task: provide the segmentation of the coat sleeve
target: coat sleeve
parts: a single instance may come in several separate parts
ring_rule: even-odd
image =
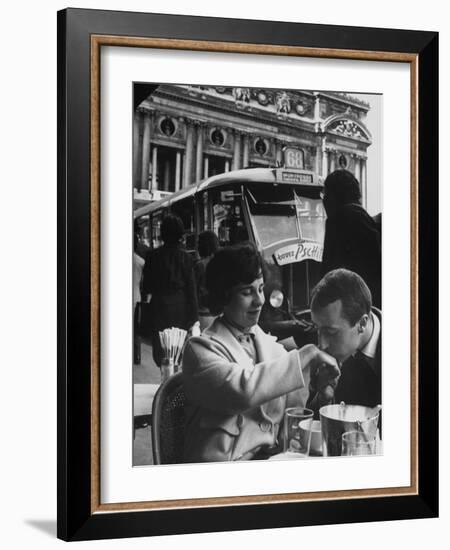
[[[249,362],[244,364],[239,364],[230,360],[224,348],[214,341],[202,336],[189,340],[183,358],[183,370],[185,390],[190,400],[199,406],[221,413],[233,415],[261,405],[271,400],[303,387],[304,383],[298,351],[294,350],[288,353],[282,353],[276,358],[253,365]]]

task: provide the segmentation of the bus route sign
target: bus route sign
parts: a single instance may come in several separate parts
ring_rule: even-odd
[[[280,266],[303,261],[308,259],[320,262],[322,261],[323,251],[323,246],[315,242],[302,241],[298,243],[289,245],[281,248],[274,252],[274,258],[276,263]]]
[[[281,180],[283,183],[300,184],[313,184],[313,178],[312,174],[306,173],[301,173],[290,171],[285,170],[281,170]]]

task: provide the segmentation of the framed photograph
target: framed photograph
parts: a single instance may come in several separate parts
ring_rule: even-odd
[[[438,333],[437,248],[438,34],[431,32],[69,9],[58,12],[58,536],[64,541],[433,517],[438,516]]]

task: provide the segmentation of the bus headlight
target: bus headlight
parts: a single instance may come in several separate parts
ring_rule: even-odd
[[[282,292],[279,290],[273,290],[270,295],[269,301],[272,307],[274,308],[278,308],[282,305],[284,300],[284,296]]]

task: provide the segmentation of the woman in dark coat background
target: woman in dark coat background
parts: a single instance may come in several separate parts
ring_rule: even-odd
[[[193,262],[189,254],[183,247],[184,226],[181,219],[174,215],[168,215],[162,221],[161,228],[162,246],[147,253],[145,264],[143,269],[142,292],[145,298],[151,295],[152,317],[151,337],[153,350],[153,357],[157,365],[161,367],[162,351],[158,332],[171,327],[176,327],[189,330],[198,319],[198,308],[195,277],[193,267]]]

